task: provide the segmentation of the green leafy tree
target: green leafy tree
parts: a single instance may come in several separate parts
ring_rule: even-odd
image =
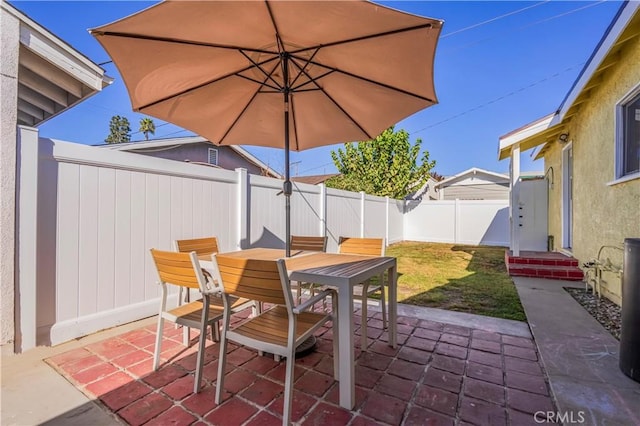
[[[155,124],[151,118],[146,117],[140,120],[140,124],[139,131],[143,133],[145,138],[145,140],[149,140],[149,134],[155,135]]]
[[[112,117],[109,125],[110,133],[105,140],[106,143],[111,144],[117,143],[130,142],[131,138],[131,130],[129,121],[126,117],[122,117],[118,115]]]
[[[386,196],[397,199],[401,199],[407,196],[411,191],[421,187],[428,180],[430,171],[435,165],[435,161],[429,161],[429,151],[424,151],[419,165],[418,158],[422,141],[417,139],[415,145],[411,145],[408,133],[404,129],[396,132],[392,126],[373,140],[369,141],[353,143],[346,143],[343,148],[331,152],[332,159],[340,175],[327,180],[327,186],[352,191],[363,191],[371,195]]]

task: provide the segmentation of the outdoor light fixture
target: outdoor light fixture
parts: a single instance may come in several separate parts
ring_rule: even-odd
[[[560,143],[564,144],[568,142],[569,138],[569,133],[563,133],[559,135],[558,139]]]

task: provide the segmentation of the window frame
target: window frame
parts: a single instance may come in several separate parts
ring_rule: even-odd
[[[614,181],[609,184],[622,183],[633,179],[640,178],[640,170],[629,173],[625,173],[624,168],[625,134],[625,111],[628,106],[635,101],[640,101],[640,82],[627,93],[616,103],[615,110],[615,142]]]
[[[211,165],[218,166],[219,153],[218,149],[214,148],[208,148],[208,150],[207,163]],[[215,163],[212,163],[211,161],[212,153],[215,153]]]

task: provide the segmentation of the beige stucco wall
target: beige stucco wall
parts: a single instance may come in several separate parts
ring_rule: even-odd
[[[14,259],[15,235],[15,217],[16,145],[18,57],[19,37],[19,19],[2,9],[0,16],[0,50],[1,54],[0,65],[0,146],[0,344],[5,344],[14,340],[14,278],[15,274]]]
[[[573,254],[581,263],[595,256],[602,245],[622,245],[625,238],[640,237],[640,179],[612,185],[607,185],[614,180],[615,136],[615,104],[640,83],[640,38],[636,37],[620,54],[620,60],[606,71],[600,84],[592,90],[589,100],[583,103],[580,109],[567,125],[573,149],[574,168],[573,181]],[[549,233],[555,237],[555,249],[562,246],[562,150],[565,146],[555,142],[545,156],[545,170],[552,166],[554,171],[554,184],[549,194]],[[621,284],[619,279],[613,276],[606,276],[603,293],[616,303],[621,303]],[[611,260],[622,265],[622,254],[611,250]]]

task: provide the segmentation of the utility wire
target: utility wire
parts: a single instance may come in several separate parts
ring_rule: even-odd
[[[496,21],[519,13],[542,5],[550,2],[550,0],[546,0],[541,2],[513,11],[507,13],[472,25],[449,33],[440,36],[441,39],[464,32],[465,31],[473,29]]]
[[[442,124],[483,108],[487,106],[498,102],[506,98],[522,92],[543,83],[584,65],[584,61],[559,72],[555,73],[535,82],[517,89],[504,95],[493,99],[457,114],[427,126],[416,131],[411,132],[411,134],[415,134]]]
[[[455,48],[443,49],[448,53],[454,52],[460,50],[500,37],[513,32],[518,31],[543,23],[562,17],[581,11],[588,8],[593,7],[606,2],[606,0],[600,0],[600,1],[593,3],[555,15],[543,19],[535,22],[524,25],[508,31],[502,32],[486,38],[474,41],[464,45]],[[477,25],[484,24],[481,23]]]

